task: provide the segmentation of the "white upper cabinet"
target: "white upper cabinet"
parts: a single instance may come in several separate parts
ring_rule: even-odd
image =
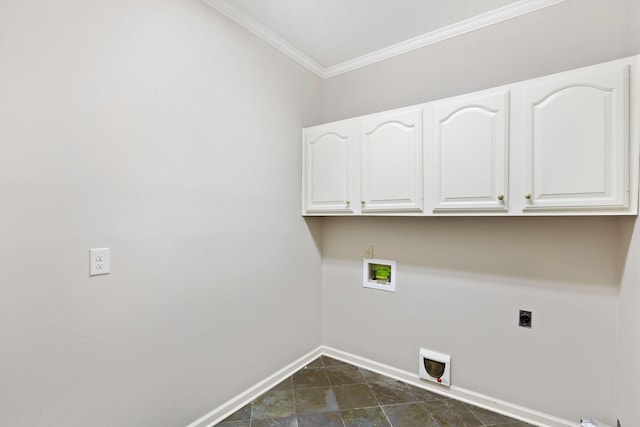
[[[522,86],[523,125],[521,134],[525,149],[525,191],[519,196],[526,198],[524,211],[547,210],[598,210],[627,209],[629,205],[629,167],[630,161],[629,146],[629,81],[630,65],[619,62],[597,66],[536,80]]]
[[[303,213],[320,213],[325,212],[344,213],[353,213],[353,201],[354,173],[353,169],[354,155],[354,123],[352,119],[304,129],[303,134]]]
[[[509,91],[503,89],[479,94],[468,95],[434,103],[431,136],[431,144],[433,151],[433,191],[434,212],[463,211],[491,211],[506,212],[508,205],[508,189],[507,185],[508,167],[508,121]]]
[[[304,129],[303,151],[303,213],[309,215],[499,216],[570,215],[638,215],[640,168],[640,55],[442,100]]]
[[[422,172],[422,109],[419,107],[365,117],[361,120],[360,137],[361,179],[360,184],[361,194],[360,207],[362,212],[405,211],[422,211],[422,189],[423,185]]]

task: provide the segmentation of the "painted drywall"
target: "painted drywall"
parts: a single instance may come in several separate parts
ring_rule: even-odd
[[[336,218],[326,220],[323,229],[323,294],[324,344],[417,374],[419,348],[425,348],[452,355],[452,385],[574,421],[581,416],[611,421],[616,334],[619,271],[617,267],[618,221],[610,218]],[[362,257],[365,244],[374,245],[374,257],[397,261],[397,293],[363,289],[362,284]],[[533,328],[518,328],[519,309],[533,311]]]
[[[300,129],[321,120],[321,80],[236,25],[199,0],[32,1],[2,0],[0,4],[0,262],[0,427],[66,426],[185,426],[319,345],[321,340],[320,223],[300,218]],[[89,278],[89,249],[93,247],[111,247],[111,275]]]
[[[618,333],[619,347],[617,362],[615,403],[616,415],[623,427],[640,425],[640,408],[638,401],[640,394],[640,368],[637,363],[640,358],[640,223],[634,218],[621,218],[620,238],[622,242],[620,258],[623,272],[619,301],[619,329]]]
[[[630,41],[632,48],[635,52],[640,52],[640,1],[636,0],[629,0],[629,8],[628,17],[629,21]]]
[[[614,407],[616,416],[624,427],[640,425],[640,376],[640,366],[638,362],[640,358],[640,224],[636,218],[621,218],[620,237],[621,241],[620,250],[620,260],[622,264],[622,276],[619,300],[618,353],[616,362],[615,403]],[[629,22],[630,40],[636,52],[640,52],[640,0],[629,0]],[[639,112],[635,111],[631,115],[638,117]]]
[[[444,41],[415,51],[328,79],[324,83],[324,122],[416,104],[594,64],[639,53],[637,23],[629,22],[629,4],[639,0],[568,0],[562,3]]]
[[[424,347],[452,354],[452,383],[456,386],[573,421],[590,417],[614,425],[618,414],[623,415],[625,426],[640,425],[637,411],[639,366],[630,362],[639,358],[638,342],[638,301],[637,230],[615,218],[449,218],[396,219],[392,218],[334,218],[323,223],[323,344],[417,373],[418,349]],[[637,19],[629,16],[634,0],[571,0],[327,80],[324,86],[324,119],[329,121],[433,100],[640,53],[635,38],[639,31]],[[361,286],[363,248],[373,243],[375,257],[398,261],[397,294],[365,290]],[[518,309],[531,309],[535,315],[531,331],[516,327]],[[628,355],[618,357],[618,321],[633,325],[621,330],[621,350]],[[621,393],[627,397],[615,402]]]

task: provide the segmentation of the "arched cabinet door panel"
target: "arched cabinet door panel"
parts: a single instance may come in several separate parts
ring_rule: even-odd
[[[421,212],[423,204],[422,153],[422,109],[418,107],[365,117],[361,122],[360,135],[360,186],[361,194],[360,207],[362,213],[392,211]]]
[[[629,71],[629,65],[612,64],[594,71],[583,71],[539,80],[523,87],[524,128],[523,139],[526,145],[525,180],[525,192],[522,196],[527,200],[524,211],[547,210],[593,210],[622,209],[629,207]]]
[[[469,95],[433,103],[432,137],[431,142],[433,150],[433,192],[434,212],[467,211],[485,211],[508,212],[508,187],[509,91],[500,90],[486,93]]]
[[[640,55],[472,93],[303,129],[302,213],[311,216],[339,215],[404,216],[533,216],[638,215],[640,160]]]
[[[354,125],[352,119],[304,129],[303,138],[303,213],[353,213],[355,203],[353,199],[353,186],[354,173],[353,169],[354,155]]]

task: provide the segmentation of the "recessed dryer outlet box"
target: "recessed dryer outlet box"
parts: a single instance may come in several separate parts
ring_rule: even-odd
[[[445,386],[450,386],[450,362],[451,358],[450,356],[425,349],[421,349],[420,352],[419,377]]]

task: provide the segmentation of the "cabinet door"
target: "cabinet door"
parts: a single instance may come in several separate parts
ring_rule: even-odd
[[[304,201],[303,212],[314,212],[318,213],[327,212],[353,213],[353,147],[354,127],[352,119],[339,122],[303,129],[303,155],[304,159],[303,181]]]
[[[525,193],[521,196],[527,199],[524,210],[570,210],[583,209],[594,210],[623,209],[628,207],[629,163],[628,82],[630,66],[618,63],[600,66],[541,79],[524,86],[524,139],[527,145],[526,162]]]
[[[362,213],[381,211],[422,211],[422,108],[414,108],[363,118],[361,122],[360,138],[361,170],[361,209]]]
[[[507,211],[508,193],[507,189],[508,139],[508,91],[501,91],[461,97],[434,104],[433,128],[432,133],[434,171],[434,212],[475,210],[482,211]]]

